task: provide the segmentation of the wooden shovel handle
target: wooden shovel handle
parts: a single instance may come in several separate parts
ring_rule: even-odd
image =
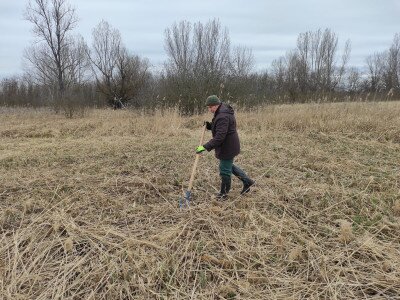
[[[199,158],[201,154],[198,154],[196,153],[195,161],[193,166],[192,168],[192,172],[190,178],[188,189],[188,191],[192,191],[191,190],[193,186],[194,179],[196,171]],[[205,124],[202,128],[202,131],[200,140],[199,145],[202,145],[203,143],[206,129],[206,125]]]

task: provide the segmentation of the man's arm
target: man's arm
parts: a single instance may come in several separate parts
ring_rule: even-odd
[[[228,131],[229,121],[229,116],[227,116],[217,120],[214,126],[215,126],[215,136],[208,142],[204,145],[203,145],[206,150],[209,151],[221,145],[224,141],[226,137]]]

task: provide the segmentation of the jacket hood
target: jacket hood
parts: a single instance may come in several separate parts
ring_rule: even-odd
[[[223,113],[232,114],[232,115],[234,114],[234,110],[233,109],[230,105],[223,103],[222,103],[216,113],[218,114],[219,113]]]

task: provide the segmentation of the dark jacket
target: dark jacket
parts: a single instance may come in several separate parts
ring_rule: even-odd
[[[234,115],[234,111],[232,107],[226,104],[222,103],[214,114],[211,125],[211,129],[213,138],[203,146],[208,152],[215,148],[215,154],[216,158],[221,159],[232,159],[240,153],[240,144],[238,134],[236,128],[236,120]]]

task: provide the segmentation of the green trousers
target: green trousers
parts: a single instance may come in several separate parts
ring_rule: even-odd
[[[224,159],[220,159],[219,167],[220,175],[223,176],[228,176],[230,177],[232,175],[233,159],[229,159],[225,160]]]
[[[239,178],[244,184],[249,184],[253,183],[253,182],[243,170],[233,163],[233,159],[231,159],[225,160],[221,159],[219,165],[220,176],[227,176],[231,177],[232,174]]]

